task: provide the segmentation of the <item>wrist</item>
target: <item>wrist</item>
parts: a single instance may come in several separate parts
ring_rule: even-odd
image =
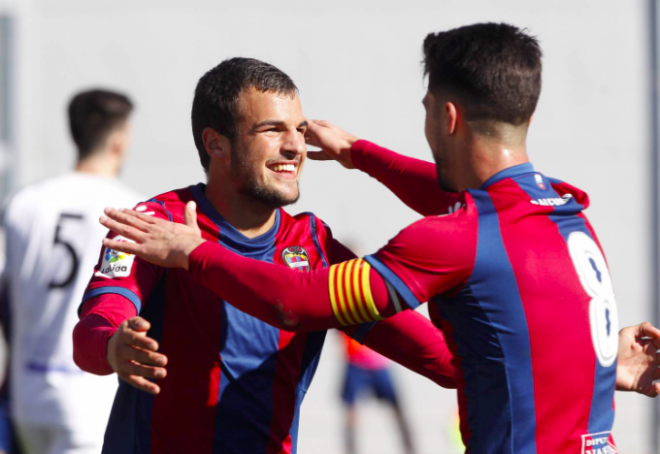
[[[207,241],[201,237],[189,242],[189,243],[184,250],[184,256],[182,260],[182,266],[187,272],[190,268],[191,256],[196,249],[201,245]]]

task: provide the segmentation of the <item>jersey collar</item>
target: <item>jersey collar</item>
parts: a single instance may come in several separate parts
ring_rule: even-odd
[[[505,169],[495,174],[485,181],[482,185],[480,189],[485,190],[489,187],[498,182],[504,179],[509,178],[513,178],[522,175],[534,172],[534,168],[531,162],[516,165]]]
[[[253,254],[270,249],[273,245],[276,236],[280,226],[281,214],[280,209],[276,209],[276,216],[274,224],[268,231],[254,238],[250,238],[244,235],[233,226],[220,214],[206,197],[204,193],[205,188],[205,184],[201,183],[190,187],[196,201],[203,213],[219,227],[219,242],[224,246],[238,253],[249,253]]]

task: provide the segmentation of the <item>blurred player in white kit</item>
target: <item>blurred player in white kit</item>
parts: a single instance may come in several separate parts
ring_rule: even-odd
[[[97,223],[105,205],[131,206],[140,201],[139,196],[116,180],[128,149],[130,134],[128,119],[133,106],[125,95],[102,90],[93,90],[80,93],[73,98],[68,109],[72,137],[78,149],[78,160],[74,172],[34,184],[19,191],[12,197],[5,210],[3,220],[6,231],[6,278],[8,282],[12,330],[10,352],[11,414],[17,426],[20,440],[28,454],[99,453],[117,384],[116,376],[96,376],[82,372],[73,362],[72,331],[78,319],[77,309],[89,279],[89,273],[97,262],[101,241],[108,231]]]

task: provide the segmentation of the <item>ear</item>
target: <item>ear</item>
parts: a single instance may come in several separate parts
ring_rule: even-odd
[[[212,128],[208,127],[202,131],[202,139],[207,153],[211,159],[220,159],[229,160],[231,149],[231,143],[229,139]]]
[[[444,107],[445,113],[445,117],[447,132],[450,135],[454,134],[456,131],[459,118],[459,114],[455,104],[451,102],[447,102]]]
[[[107,139],[107,147],[111,152],[113,154],[119,157],[123,157],[127,150],[129,145],[129,134],[128,125],[124,125],[126,126],[114,130],[110,134]]]

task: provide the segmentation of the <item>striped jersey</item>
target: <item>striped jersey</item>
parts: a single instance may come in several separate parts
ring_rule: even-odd
[[[428,300],[432,321],[444,332],[454,356],[462,435],[468,453],[610,454],[618,452],[611,437],[618,345],[618,324],[617,311],[607,265],[595,233],[582,211],[590,205],[586,193],[568,184],[542,175],[528,163],[506,169],[492,177],[479,188],[457,193],[441,192],[432,202],[442,215],[428,216],[403,230],[377,253],[365,258],[386,282],[413,308]],[[365,149],[374,146],[364,141],[356,146]]]
[[[156,396],[140,391],[121,381],[106,432],[103,452],[107,454],[156,453],[264,453],[295,453],[300,406],[310,384],[318,363],[326,332],[293,333],[273,327],[237,309],[194,282],[187,271],[161,268],[126,254],[105,248],[83,300],[82,317],[90,310],[95,297],[113,295],[127,310],[117,318],[117,324],[127,318],[140,314],[152,324],[148,335],[158,341],[161,352],[168,357],[167,377],[158,382],[162,391]],[[274,226],[266,233],[254,238],[245,237],[221,216],[204,195],[204,184],[169,192],[137,206],[135,210],[164,219],[182,223],[185,204],[194,199],[198,206],[198,223],[205,238],[217,242],[243,256],[286,266],[301,271],[328,266],[325,248],[328,232],[322,222],[309,213],[293,217],[278,208]]]

